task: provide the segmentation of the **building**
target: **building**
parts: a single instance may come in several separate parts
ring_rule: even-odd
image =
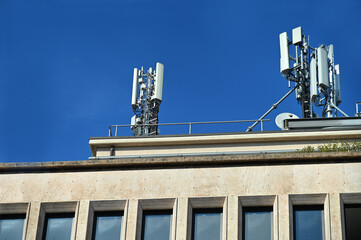
[[[90,239],[153,240],[220,239],[224,240],[253,239],[326,239],[358,239],[360,235],[361,203],[361,152],[330,152],[298,153],[294,151],[309,145],[314,146],[335,140],[340,141],[361,140],[361,128],[343,129],[287,131],[217,134],[139,137],[112,137],[90,138],[89,142],[92,154],[89,160],[36,163],[0,163],[0,239],[24,239],[28,240],[43,239]]]

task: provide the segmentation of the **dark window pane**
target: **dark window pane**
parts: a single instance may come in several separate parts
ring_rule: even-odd
[[[346,205],[344,206],[345,220],[346,240],[359,240],[361,235],[361,204],[349,204],[351,205]]]
[[[122,211],[117,211],[113,212],[95,212],[94,217],[93,240],[120,240],[121,232],[121,227],[122,223],[123,213]]]
[[[222,209],[195,209],[193,212],[193,224],[192,239],[195,240],[220,240],[221,238],[221,231],[222,225],[221,227],[222,217]]]
[[[143,224],[142,239],[145,240],[169,240],[170,238],[171,221],[172,211],[170,210],[161,211],[156,210],[158,211],[144,211],[143,214]]]
[[[266,240],[272,240],[272,207],[247,207],[243,209],[243,239],[248,240],[253,240],[257,239]]]
[[[323,240],[323,206],[294,206],[294,234],[295,240]]]
[[[62,213],[60,214],[47,214],[46,213],[44,230],[43,239],[48,240],[70,240],[71,238],[72,226],[74,215],[74,213]]]
[[[0,215],[0,239],[3,240],[22,240],[24,223],[25,219],[25,214],[8,214],[4,215]]]

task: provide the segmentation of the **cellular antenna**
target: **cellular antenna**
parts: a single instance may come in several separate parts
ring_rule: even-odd
[[[303,34],[301,26],[292,30],[292,41],[288,40],[287,32],[284,32],[279,35],[280,49],[280,71],[283,77],[288,80],[288,86],[291,87],[291,82],[294,82],[294,87],[276,103],[257,121],[246,130],[251,131],[256,125],[282,102],[291,92],[296,91],[296,98],[302,107],[302,119],[325,117],[326,118],[337,117],[338,112],[347,117],[349,116],[338,107],[341,102],[340,71],[339,65],[335,65],[334,58],[334,47],[332,44],[328,46],[322,45],[316,48],[310,46],[310,38]],[[291,57],[290,52],[291,45],[295,50],[295,55]],[[317,108],[321,109],[321,117],[314,112]]]
[[[296,90],[296,97],[302,107],[302,118],[313,118],[324,117],[328,118],[337,116],[339,111],[343,116],[348,117],[338,106],[341,102],[340,74],[339,65],[335,65],[334,56],[334,47],[332,44],[328,46],[322,45],[316,48],[311,47],[310,44],[309,38],[304,35],[300,26],[292,30],[292,42],[283,40],[288,36],[286,32],[280,34],[281,62],[283,57],[287,62],[292,61],[293,63],[293,67],[282,71],[282,64],[281,67],[281,73],[289,82],[293,81],[298,86]],[[282,55],[282,49],[288,49],[292,44],[295,48],[295,57]],[[320,107],[322,116],[318,116],[314,110]]]
[[[158,128],[158,119],[159,107],[162,101],[164,66],[162,63],[157,62],[155,71],[151,68],[147,69],[149,70],[144,72],[143,67],[140,69],[134,68],[133,75],[133,81],[132,100],[131,102],[134,115],[131,119],[131,129],[134,136],[145,136],[156,135],[159,133]]]

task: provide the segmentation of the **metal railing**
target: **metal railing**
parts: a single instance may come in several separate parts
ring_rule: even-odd
[[[240,123],[255,122],[259,121],[261,124],[261,131],[263,131],[263,122],[270,121],[270,119],[263,119],[261,120],[245,120],[225,121],[221,121],[201,122],[194,122],[174,123],[164,123],[154,124],[150,124],[136,125],[139,126],[167,126],[184,125],[188,125],[188,134],[192,134],[192,127],[193,125],[210,124],[215,124],[234,123]],[[125,127],[130,127],[134,125],[110,125],[109,128],[109,136],[117,136],[118,134],[118,128]],[[112,128],[115,128],[114,135],[113,134]]]
[[[359,116],[361,116],[361,108],[359,112],[359,105],[361,105],[361,102],[356,102],[356,114],[354,115]]]

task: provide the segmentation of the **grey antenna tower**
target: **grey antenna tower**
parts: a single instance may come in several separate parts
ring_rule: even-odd
[[[134,68],[133,77],[132,103],[132,107],[134,115],[131,119],[131,127],[134,136],[143,136],[158,135],[158,119],[159,107],[162,101],[163,82],[164,70],[164,65],[158,62],[156,65],[156,69],[154,72],[152,68],[147,69],[149,70],[144,72],[143,67],[140,69]]]
[[[322,45],[317,48],[311,47],[309,38],[304,35],[300,26],[292,30],[292,41],[288,40],[287,32],[284,32],[279,35],[280,45],[280,71],[283,77],[288,80],[288,86],[291,87],[291,82],[295,82],[295,86],[283,97],[276,103],[257,121],[246,130],[251,131],[256,125],[282,102],[292,92],[296,89],[296,98],[302,106],[302,118],[314,118],[318,117],[314,111],[317,107],[322,108],[322,117],[337,117],[338,111],[344,116],[349,117],[338,106],[341,102],[340,73],[339,65],[335,65],[334,60],[334,48],[332,44],[328,46]],[[295,56],[291,56],[289,52],[289,47],[293,45],[295,48]]]

